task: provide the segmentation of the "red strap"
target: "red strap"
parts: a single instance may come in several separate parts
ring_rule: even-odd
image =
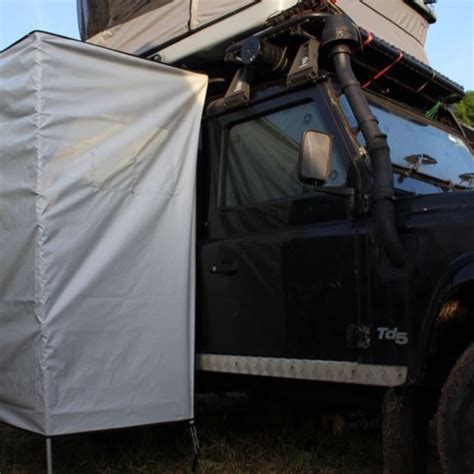
[[[371,84],[388,72],[391,69],[399,62],[403,59],[404,55],[402,51],[400,51],[400,53],[397,59],[392,63],[383,69],[379,72],[371,79],[362,86],[362,88],[366,88]]]

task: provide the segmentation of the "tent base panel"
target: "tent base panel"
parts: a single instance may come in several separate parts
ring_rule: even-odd
[[[194,415],[193,410],[184,410],[180,407],[170,407],[169,416],[156,418],[144,413],[140,416],[134,417],[133,423],[129,423],[125,422],[113,424],[108,423],[107,428],[104,428],[100,421],[100,414],[90,413],[85,414],[82,426],[76,422],[76,415],[67,415],[54,417],[52,421],[53,430],[49,432],[43,429],[42,425],[25,422],[26,417],[23,415],[17,416],[12,412],[0,413],[0,423],[8,426],[34,434],[46,437],[51,437],[75,434],[89,433],[103,431],[133,428],[170,423],[179,423],[188,422],[194,419]],[[68,426],[74,426],[73,430],[68,429]],[[177,409],[172,412],[173,408]],[[55,423],[57,426],[54,430]]]

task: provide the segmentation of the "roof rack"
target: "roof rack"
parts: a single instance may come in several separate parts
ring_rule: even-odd
[[[439,102],[449,104],[459,101],[464,95],[464,90],[461,86],[422,62],[391,44],[359,27],[360,37],[360,50],[353,55],[354,68],[361,83],[366,88],[411,105],[417,108],[424,110]],[[243,46],[249,43],[249,38],[256,38],[267,41],[277,46],[287,45],[290,58],[294,58],[301,44],[311,38],[317,41],[320,37],[326,16],[333,13],[323,12],[312,12],[294,16],[277,23],[273,22],[269,27],[241,41],[235,43],[226,49],[225,60],[242,64],[242,59],[240,53]],[[333,66],[330,61],[321,56],[320,65],[322,70],[331,71]]]
[[[382,39],[372,35],[368,32],[360,28],[363,41],[363,50],[356,55],[354,60],[361,66],[366,68],[369,74],[380,72],[382,66],[387,67],[397,61],[396,65],[387,75],[387,80],[394,82],[422,96],[428,100],[435,102],[441,98],[448,103],[458,102],[464,95],[463,87],[427,65],[410,55],[405,53],[398,48]]]

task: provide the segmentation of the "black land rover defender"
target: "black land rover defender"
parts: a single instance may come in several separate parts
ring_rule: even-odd
[[[353,401],[358,387],[373,387],[372,393],[384,394],[384,451],[386,472],[422,472],[424,465],[423,449],[427,423],[437,407],[438,450],[446,473],[471,473],[474,469],[474,190],[474,157],[463,128],[446,105],[461,98],[463,89],[425,65],[353,25],[346,16],[321,12],[274,18],[268,28],[226,49],[226,63],[207,63],[205,69],[211,78],[211,92],[204,121],[199,170],[198,282],[198,366],[202,380],[231,378],[236,387],[268,381],[281,383],[310,381],[323,399],[336,390]],[[201,59],[187,66],[203,70]]]

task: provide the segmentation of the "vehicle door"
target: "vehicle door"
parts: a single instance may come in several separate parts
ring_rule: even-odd
[[[355,150],[345,138],[341,121],[333,112],[328,83],[307,90],[294,92],[259,102],[237,111],[207,119],[205,125],[204,152],[206,160],[205,185],[209,190],[200,224],[202,233],[198,248],[199,306],[198,353],[326,360],[355,360],[358,354],[346,346],[347,327],[360,320],[360,304],[358,300],[357,264],[361,247],[357,240],[356,220],[351,215],[350,198],[318,191],[315,186],[302,183],[298,178],[297,168],[300,143],[304,131],[309,129],[327,132],[333,137],[332,162],[326,186],[341,189],[354,183],[353,159]]]

